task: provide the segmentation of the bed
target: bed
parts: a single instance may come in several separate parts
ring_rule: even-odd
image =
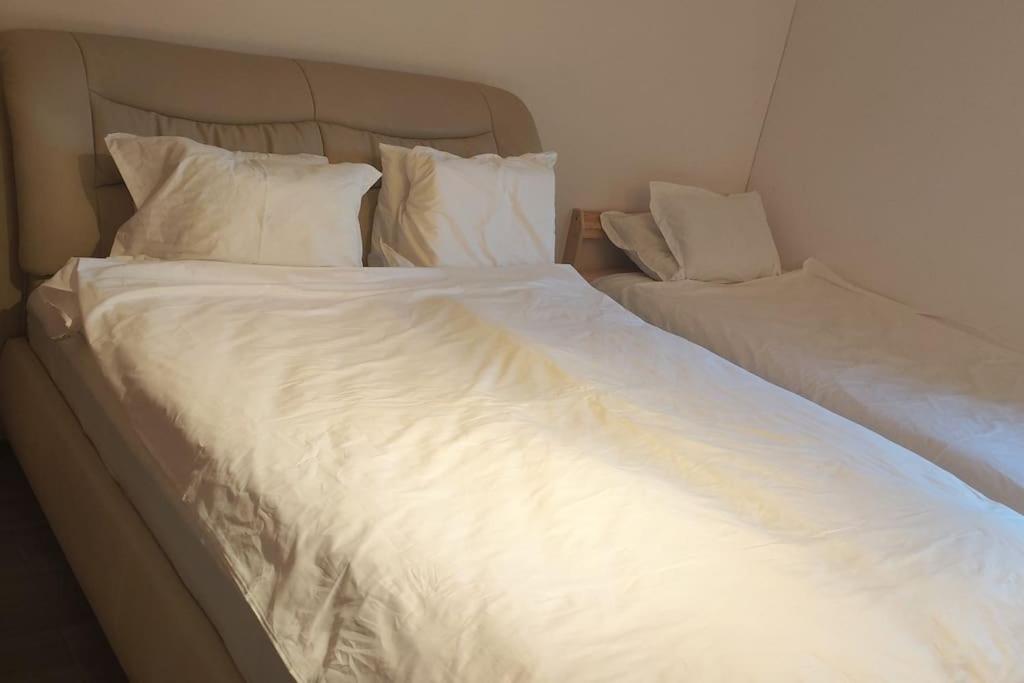
[[[298,268],[202,262],[126,262],[98,257],[129,206],[96,141],[115,128],[146,135],[169,128],[210,141],[271,151],[325,151],[334,159],[371,160],[377,136],[507,154],[540,149],[532,119],[512,95],[478,85],[94,36],[34,32],[4,35],[4,86],[15,170],[20,266],[37,280],[58,272],[29,297],[28,336],[7,340],[0,361],[0,407],[4,428],[128,676],[137,680],[620,680],[1020,679],[1024,623],[1024,523],[1020,515],[979,495],[954,476],[853,422],[830,413],[626,312],[564,265],[480,269]]]
[[[739,284],[723,285],[690,280],[657,282],[619,262],[619,268],[586,270],[596,287],[645,320],[696,343],[762,377],[869,428],[938,464],[992,499],[1024,513],[1024,355],[852,285],[812,258],[798,271]],[[597,227],[586,237],[599,244],[605,239]]]
[[[249,646],[238,666],[224,646],[240,628],[211,625],[212,606],[198,604],[194,595],[222,595],[216,584],[186,586],[181,579],[196,572],[167,557],[174,523],[148,510],[155,502],[138,471],[112,477],[119,455],[130,451],[105,410],[101,392],[78,363],[74,340],[50,344],[25,309],[26,294],[74,257],[109,253],[116,230],[135,210],[102,139],[115,130],[145,135],[181,135],[238,150],[326,154],[334,161],[378,162],[377,143],[426,144],[460,154],[492,152],[512,155],[541,149],[530,113],[514,95],[487,85],[351,66],[234,53],[121,37],[50,31],[8,31],[0,37],[3,105],[0,109],[0,218],[4,251],[0,263],[0,332],[6,339],[0,364],[0,401],[5,437],[10,441],[85,592],[126,672],[134,680],[277,680],[290,678],[275,653]],[[365,198],[361,219],[366,246],[377,194],[374,188]],[[197,556],[186,549],[178,557]]]

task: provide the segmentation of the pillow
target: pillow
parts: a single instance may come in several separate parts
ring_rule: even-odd
[[[603,212],[600,217],[602,227],[611,242],[626,253],[633,262],[647,275],[653,279],[663,281],[680,280],[685,278],[685,272],[669,249],[666,241],[650,213],[630,214],[619,212]]]
[[[244,263],[297,266],[362,266],[362,242],[358,217],[361,198],[381,173],[366,164],[281,163],[274,159],[213,153],[189,154],[172,166],[167,179],[150,193],[135,215],[119,228],[111,254],[168,259],[217,260]]]
[[[389,265],[477,267],[553,263],[555,254],[555,213],[554,168],[557,158],[555,153],[530,154],[509,158],[488,154],[464,158],[426,147],[416,147],[404,156],[408,188],[406,198],[398,213],[398,228],[394,235],[381,235],[385,257],[390,249]]]
[[[399,230],[399,213],[408,193],[409,184],[406,173],[406,158],[411,149],[382,143],[379,146],[381,160],[382,182],[374,215],[371,237],[371,247],[368,257],[368,264],[376,266],[409,266],[413,265],[395,252],[392,245],[396,244]]]
[[[716,282],[740,282],[781,274],[780,259],[768,225],[760,195],[756,192],[727,196],[717,195],[701,189],[653,181],[650,185],[652,214],[672,253],[683,266],[688,279]]]
[[[240,161],[245,160],[262,160],[274,163],[311,164],[328,164],[326,156],[311,154],[296,154],[288,155],[254,152],[236,152],[200,143],[188,138],[172,136],[140,136],[124,133],[110,133],[104,139],[137,209],[141,207],[156,187],[163,183],[185,157],[194,154],[211,154]]]

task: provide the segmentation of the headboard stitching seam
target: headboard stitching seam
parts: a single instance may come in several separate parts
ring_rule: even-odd
[[[486,93],[482,88],[478,88],[479,93],[483,99],[488,112],[490,127],[490,132],[495,142],[496,151],[500,154],[502,153],[502,148],[498,138],[497,132],[495,128],[493,112],[489,99],[486,94]]]
[[[98,171],[98,153],[95,142],[95,116],[93,110],[92,102],[90,100],[88,107],[90,118],[90,128],[93,132],[92,139],[93,154],[92,155],[92,177],[87,185],[91,190],[91,200],[96,216],[97,231],[102,223],[102,217],[100,214],[100,208],[96,193],[96,180],[99,176]],[[86,88],[87,92],[92,93],[91,83],[89,75],[88,65],[81,42],[77,33],[71,31],[70,35],[78,50],[81,59]]]
[[[313,111],[313,118],[316,125],[321,147],[321,153],[326,155],[326,148],[321,123],[319,117],[317,101],[316,96],[305,69],[299,60],[290,60],[294,63],[301,73],[309,91],[311,103]]]

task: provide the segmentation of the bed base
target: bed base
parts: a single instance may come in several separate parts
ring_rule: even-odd
[[[100,458],[96,450],[45,369],[23,337],[7,341],[0,356],[0,416],[6,434],[55,535],[126,674],[132,681],[243,681],[220,636],[176,572],[171,563]]]

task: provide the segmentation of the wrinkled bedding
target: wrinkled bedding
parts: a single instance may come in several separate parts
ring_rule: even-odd
[[[682,336],[760,376],[875,431],[938,464],[989,497],[1024,513],[1024,356],[884,298],[854,288],[813,259],[800,271],[738,285],[715,285],[700,283],[660,283],[638,276],[611,276],[595,285],[648,322]]]
[[[1022,680],[1024,669],[1024,518],[905,449],[635,317],[561,266],[464,271],[429,269],[303,269],[193,262],[135,263],[84,259],[72,262],[43,292],[55,314],[52,334],[81,331],[145,446],[152,467],[262,622],[296,680],[512,681],[795,680]]]

